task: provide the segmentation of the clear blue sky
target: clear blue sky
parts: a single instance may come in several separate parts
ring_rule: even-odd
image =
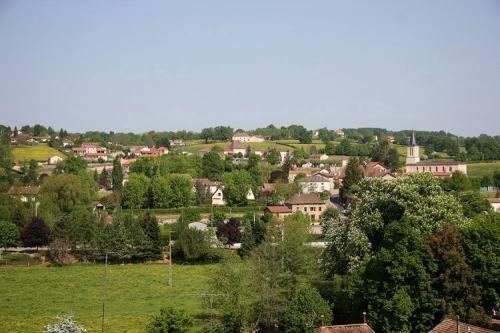
[[[272,123],[278,126],[299,123],[309,128],[324,127],[382,127],[392,129],[442,129],[463,135],[500,134],[500,0],[333,1],[257,1],[159,1],[49,1],[0,0],[0,122],[11,126],[38,123],[75,130],[136,131],[194,129],[223,124],[244,128],[254,128]]]

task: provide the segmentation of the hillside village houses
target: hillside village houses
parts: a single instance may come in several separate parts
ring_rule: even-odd
[[[306,194],[296,194],[286,201],[285,205],[271,206],[266,207],[265,211],[273,215],[281,220],[287,216],[296,212],[300,212],[309,217],[313,221],[317,221],[320,219],[321,215],[326,209],[326,200],[322,200],[318,194],[312,193]]]
[[[24,203],[35,202],[38,195],[40,191],[40,187],[25,186],[19,187],[11,186],[7,193],[13,198],[19,200]]]
[[[454,171],[459,171],[467,175],[467,165],[464,163],[451,160],[429,160],[421,161],[420,156],[420,148],[416,142],[415,133],[413,132],[407,149],[406,166],[406,174],[429,172],[438,177],[450,177]]]
[[[223,206],[228,203],[224,197],[224,187],[223,183],[218,181],[214,181],[204,178],[201,179],[195,179],[193,189],[194,192],[200,191],[204,191],[204,195],[210,200],[210,204],[214,206]],[[252,190],[253,189],[249,189],[246,196],[247,200],[255,200],[255,196]]]
[[[152,148],[145,146],[133,146],[131,147],[130,148],[130,154],[131,154],[138,157],[154,157],[168,154],[169,153],[169,149],[165,147],[157,147],[159,148],[152,147]]]
[[[94,161],[101,159],[105,161],[107,160],[107,150],[105,147],[101,147],[98,143],[92,142],[83,142],[80,147],[76,147],[72,148],[73,153],[82,157],[87,160]]]
[[[248,133],[240,131],[239,131],[233,134],[232,141],[237,141],[242,143],[249,142],[264,142],[265,140],[266,139],[262,136],[258,135],[254,136],[250,136]]]

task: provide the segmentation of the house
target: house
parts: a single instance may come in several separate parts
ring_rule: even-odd
[[[488,200],[490,203],[494,212],[500,212],[500,198],[488,198]]]
[[[451,160],[428,160],[422,161],[420,160],[419,147],[416,141],[415,134],[413,131],[410,142],[407,148],[406,167],[406,174],[429,172],[433,174],[438,177],[447,177],[451,176],[454,171],[459,171],[467,175],[467,165],[464,163]]]
[[[285,206],[286,205],[291,208],[292,212],[297,212],[299,211],[306,215],[310,217],[312,221],[316,221],[320,219],[321,214],[325,211],[326,207],[325,201],[320,198],[318,194],[294,194],[290,199],[285,202]]]
[[[247,193],[246,198],[248,200],[255,200],[255,196],[252,190],[253,189],[249,189]]]
[[[73,153],[74,153],[82,157],[87,160],[95,161],[100,159],[105,160],[107,160],[107,149],[94,142],[83,142],[80,147],[78,147],[72,148]]]
[[[247,150],[245,145],[240,141],[233,141],[229,147],[224,150],[224,155],[234,155],[239,154],[241,153],[244,157],[246,154]]]
[[[381,179],[386,180],[392,180],[397,178],[397,176],[395,174],[391,173],[387,173],[381,177],[383,178]]]
[[[291,214],[292,214],[292,212],[291,208],[285,205],[281,205],[277,206],[267,206],[263,212],[271,214],[280,220],[282,220]]]
[[[62,142],[63,147],[73,146],[74,144],[75,143],[71,140],[67,139],[63,139]]]
[[[24,186],[20,187],[16,187],[12,186],[8,191],[8,195],[9,195],[13,198],[18,199],[22,202],[35,202],[40,189],[39,187]]]
[[[319,134],[319,130],[312,130],[311,133],[313,138],[318,138]]]
[[[314,175],[306,177],[298,181],[302,189],[302,193],[321,193],[325,191],[331,192],[333,189],[331,186],[330,180],[328,178],[321,176],[320,173]]]
[[[124,173],[128,173],[130,170],[130,166],[137,160],[135,159],[121,159],[120,162],[122,169]]]
[[[292,183],[299,174],[303,174],[306,176],[310,176],[315,173],[320,171],[320,169],[316,168],[299,168],[301,169],[297,169],[291,170],[289,172],[288,179],[289,183]]]
[[[224,198],[223,187],[222,183],[217,181],[213,181],[205,178],[202,179],[197,179],[193,182],[195,182],[195,192],[199,188],[204,190],[207,198],[210,198],[212,205],[221,206],[227,204]]]
[[[136,156],[143,157],[154,157],[163,155],[168,154],[169,150],[165,147],[154,148],[156,147],[150,148],[146,146],[132,146],[130,149],[130,153]]]
[[[259,135],[254,136],[250,136],[248,133],[241,131],[235,132],[232,138],[232,141],[235,141],[243,143],[248,142],[264,142],[265,140],[265,138],[264,137]]]
[[[390,135],[386,135],[385,138],[385,140],[391,143],[394,143],[396,141],[394,136]]]
[[[187,144],[183,141],[185,140],[180,139],[176,139],[172,141],[171,144],[173,146],[184,146]]]
[[[344,138],[345,136],[345,134],[343,130],[341,129],[337,129],[335,132],[337,137]]]
[[[55,155],[50,157],[49,156],[47,163],[50,165],[54,165],[58,164],[58,163],[63,161],[63,158],[59,156]]]
[[[461,322],[458,320],[454,320],[446,318],[433,328],[429,333],[493,333],[497,332],[497,331],[484,328]]]
[[[198,151],[201,156],[202,154],[202,156],[211,151],[212,149],[212,147],[205,147],[203,148]]]
[[[388,173],[389,170],[381,163],[379,162],[370,162],[365,165],[364,170],[364,176],[367,177],[381,177]]]

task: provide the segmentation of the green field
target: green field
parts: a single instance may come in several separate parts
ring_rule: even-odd
[[[83,324],[92,332],[101,332],[102,292],[104,265],[79,264],[62,267],[46,267],[40,266],[24,267],[0,266],[0,331],[12,333],[41,332],[47,323],[53,322],[53,317],[59,314],[72,314],[78,322]],[[168,264],[136,264],[134,265],[108,265],[108,287],[106,307],[106,332],[144,332],[150,316],[164,306],[172,306],[183,309],[195,318],[195,326],[192,332],[203,332],[203,328],[210,317],[210,311],[203,306],[203,297],[198,294],[208,291],[207,282],[218,265],[174,265],[173,287],[168,287]]]
[[[467,166],[467,174],[470,176],[482,177],[483,176],[491,176],[496,171],[500,171],[500,160],[495,162],[470,163]]]
[[[220,142],[200,143],[198,140],[193,142],[188,142],[186,146],[183,146],[175,149],[179,151],[187,151],[191,153],[198,153],[202,148],[212,147],[216,145],[224,148],[228,148],[231,143],[229,142]],[[262,142],[260,143],[246,143],[243,145],[256,149],[272,149],[270,148],[290,149],[290,147],[273,142]]]
[[[47,144],[41,143],[31,146],[14,146],[12,150],[12,155],[13,153],[14,160],[23,161],[28,161],[32,159],[39,161],[47,161],[48,158],[55,155],[62,157],[66,156],[58,150],[54,148],[50,147]]]

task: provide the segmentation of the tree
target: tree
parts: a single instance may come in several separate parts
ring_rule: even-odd
[[[171,307],[161,308],[159,313],[153,316],[147,327],[147,333],[188,333],[193,324],[192,318],[187,315],[184,311],[176,309]]]
[[[55,205],[57,209],[56,214],[69,212],[77,206],[82,205],[89,205],[95,194],[95,184],[90,174],[75,175],[73,174],[60,174],[49,178],[43,182],[40,192],[41,196],[41,207]]]
[[[389,332],[426,332],[431,328],[434,317],[436,295],[432,287],[432,281],[426,263],[430,261],[423,237],[414,226],[415,222],[405,218],[401,221],[393,222],[387,226],[384,233],[380,250],[368,264],[365,270],[363,295],[368,305],[368,313],[370,313],[370,324],[376,331]]]
[[[112,177],[113,190],[116,192],[121,192],[123,185],[122,187],[123,181],[123,172],[122,167],[120,162],[120,158],[115,158],[113,162]]]
[[[87,332],[86,328],[74,321],[72,316],[66,315],[64,316],[59,316],[55,318],[59,321],[55,324],[48,324],[45,329],[43,333],[85,333]]]
[[[226,198],[228,203],[232,205],[245,205],[247,202],[247,195],[252,186],[252,180],[251,176],[248,171],[242,170],[238,170],[230,173],[225,173],[222,178],[223,178],[224,188],[224,194]]]
[[[160,231],[157,218],[148,210],[144,215],[141,220],[141,226],[144,233],[150,245],[150,249],[148,257],[152,259],[160,259],[162,252],[162,244],[161,240]]]
[[[390,148],[389,151],[387,160],[385,162],[388,167],[393,171],[394,171],[398,170],[401,166],[401,163],[399,154],[396,148]]]
[[[226,223],[218,223],[217,228],[216,234],[220,241],[223,237],[227,244],[233,244],[239,242],[241,239],[240,225],[240,221],[236,218],[232,218]]]
[[[459,171],[456,171],[452,173],[451,177],[447,178],[443,181],[443,188],[448,191],[453,191],[457,192],[470,190],[471,188],[471,184],[469,178],[463,173]]]
[[[280,162],[281,158],[281,156],[279,152],[275,149],[270,149],[267,154],[267,160],[272,166],[276,165]]]
[[[328,325],[331,320],[331,308],[327,301],[324,300],[316,289],[307,284],[299,284],[299,287],[295,288],[287,305],[283,320],[283,326],[287,332],[294,333],[312,333],[316,331],[319,326],[323,323]]]
[[[474,272],[478,283],[481,287],[481,303],[487,311],[490,311],[500,298],[500,264],[500,260],[498,256],[498,247],[500,243],[500,217],[497,213],[492,216],[476,216],[472,222],[462,229],[465,245],[465,251],[466,257],[470,266]]]
[[[18,227],[14,224],[6,221],[0,221],[0,247],[2,247],[6,250],[7,247],[15,247],[18,245],[19,241],[19,231]]]
[[[86,170],[87,164],[85,160],[78,156],[73,156],[73,155],[68,157],[61,162],[57,164],[56,168],[56,172],[59,173],[64,173],[77,175]]]
[[[205,140],[205,143],[208,143],[209,140],[213,139],[214,133],[213,128],[203,128],[201,132],[200,137]]]
[[[351,157],[347,165],[344,178],[341,186],[339,192],[340,200],[345,204],[347,204],[351,196],[353,191],[357,185],[361,180],[363,176],[360,165],[359,159],[355,157]]]
[[[43,246],[49,244],[50,229],[46,223],[42,219],[37,217],[33,217],[32,221],[27,225],[26,225],[21,234],[21,238],[24,246],[31,247],[35,247],[38,249],[39,246]]]
[[[252,314],[251,303],[246,300],[252,297],[252,291],[249,287],[248,270],[246,267],[234,261],[227,261],[222,264],[209,283],[211,293],[217,295],[210,301],[215,309],[219,310],[224,332],[244,332],[248,331],[251,325],[251,316]]]
[[[146,205],[147,201],[147,195],[149,187],[150,181],[144,174],[139,174],[131,173],[129,176],[129,181],[125,185],[123,189],[122,204],[124,208],[134,209],[138,209],[142,208]]]
[[[204,262],[212,259],[212,255],[210,235],[208,232],[189,228],[185,226],[178,229],[178,237],[174,245],[173,252],[174,256],[179,259],[188,262]]]
[[[151,191],[154,208],[169,208],[190,206],[193,200],[192,185],[190,181],[186,177],[179,175],[171,175],[169,176],[158,176],[153,179],[151,186]]]
[[[462,206],[464,214],[467,217],[472,218],[476,215],[485,212],[489,213],[493,210],[489,202],[480,192],[476,191],[467,191],[463,192],[457,193],[457,197]]]
[[[428,247],[437,268],[433,278],[433,289],[437,291],[439,295],[439,313],[436,317],[437,321],[444,317],[453,318],[458,315],[464,320],[479,323],[488,324],[486,313],[480,305],[481,298],[480,287],[476,282],[473,272],[466,261],[463,238],[456,225],[446,224],[440,231],[430,237],[428,243]]]
[[[330,155],[335,155],[336,151],[335,145],[332,143],[331,142],[327,142],[325,145],[324,152],[325,150],[325,154]]]
[[[202,165],[203,175],[207,178],[211,180],[220,180],[222,175],[224,171],[224,162],[218,153],[214,151],[210,151],[204,155],[202,161]]]
[[[233,131],[232,127],[226,126],[216,126],[213,130],[213,139],[216,140],[224,141],[228,141],[232,139]]]
[[[331,131],[326,128],[322,128],[318,130],[318,137],[322,142],[326,144],[335,139],[335,133]]]

